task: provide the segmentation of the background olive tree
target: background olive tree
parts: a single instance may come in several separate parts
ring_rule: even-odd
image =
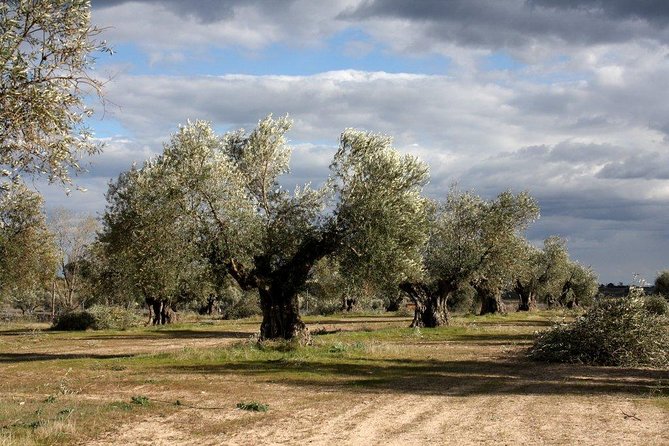
[[[42,209],[42,200],[40,196],[26,187],[20,182],[10,183],[10,187],[0,196],[0,300],[10,304],[24,312],[31,312],[38,307],[45,304],[55,277],[57,261],[57,249],[52,235],[48,229]]]
[[[111,183],[107,196],[108,204],[103,220],[103,226],[96,245],[98,283],[109,300],[120,303],[125,300],[138,302],[142,300],[153,309],[153,324],[166,323],[170,317],[170,310],[182,291],[197,283],[207,283],[199,276],[206,275],[208,264],[195,248],[199,238],[195,228],[187,226],[193,222],[181,206],[183,202],[173,199],[173,194],[165,187],[162,170],[155,160],[146,161],[142,169],[132,169],[121,174],[116,182]]]
[[[655,293],[662,295],[667,299],[669,299],[669,271],[663,271],[658,274],[655,280],[654,285],[655,289]]]
[[[511,280],[510,272],[518,251],[517,237],[519,232],[538,216],[538,207],[534,199],[525,192],[515,195],[509,192],[502,193],[496,199],[487,201],[472,193],[451,190],[445,202],[436,205],[434,214],[429,224],[429,238],[424,249],[423,262],[424,266],[423,275],[416,280],[402,282],[399,287],[408,294],[416,306],[412,326],[434,327],[449,324],[448,302],[450,297],[461,288],[469,285],[475,289],[481,302],[482,313],[502,310],[501,293],[506,284]]]
[[[541,301],[551,306],[560,306],[573,307],[585,303],[589,303],[598,291],[598,279],[592,270],[570,259],[565,240],[558,237],[553,236],[545,239],[543,249],[538,249],[525,242],[515,265],[515,278],[512,289],[519,297],[518,311],[528,311],[536,307],[537,302]]]

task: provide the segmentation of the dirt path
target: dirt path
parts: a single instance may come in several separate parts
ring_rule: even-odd
[[[316,446],[343,445],[409,445],[448,444],[465,445],[488,444],[504,445],[571,444],[606,445],[616,444],[635,445],[669,445],[669,417],[666,411],[638,401],[606,396],[590,397],[571,397],[568,401],[563,397],[516,395],[471,396],[464,397],[386,393],[369,394],[339,393],[309,407],[298,408],[303,400],[299,397],[288,404],[276,404],[272,414],[254,414],[236,410],[214,414],[206,412],[189,416],[206,416],[208,423],[229,423],[231,429],[223,434],[204,435],[177,427],[183,424],[184,413],[164,418],[156,417],[121,427],[118,434],[110,435],[94,444],[101,446],[134,444],[143,445],[188,445],[308,444]],[[623,412],[637,417],[627,419]]]

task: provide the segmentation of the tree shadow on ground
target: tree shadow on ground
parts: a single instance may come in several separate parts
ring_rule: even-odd
[[[80,340],[143,340],[172,339],[209,339],[213,338],[226,339],[249,339],[254,334],[251,332],[220,330],[199,330],[177,329],[167,329],[165,330],[158,330],[141,333],[125,334],[121,333],[117,334],[108,334],[102,333],[80,338]]]
[[[507,320],[493,319],[476,318],[474,319],[466,319],[465,323],[468,327],[481,325],[490,326],[511,326],[534,327],[532,326],[540,327],[544,327],[551,326],[555,325],[555,322],[548,320],[516,320],[516,319],[505,321]]]
[[[538,363],[517,358],[505,361],[485,360],[450,361],[428,360],[367,360],[344,359],[337,361],[283,359],[271,361],[254,360],[214,365],[180,366],[170,368],[172,373],[198,373],[255,375],[268,381],[299,386],[314,386],[336,390],[353,389],[366,392],[386,392],[437,395],[462,396],[490,394],[557,395],[571,394],[584,395],[620,394],[644,396],[669,394],[669,371],[661,370]]]
[[[130,354],[104,354],[82,353],[49,354],[47,353],[0,353],[0,363],[14,363],[40,361],[59,360],[84,359],[94,359],[98,360],[126,358],[134,356]]]

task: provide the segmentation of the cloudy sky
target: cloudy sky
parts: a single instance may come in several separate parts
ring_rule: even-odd
[[[89,191],[65,196],[60,188],[45,188],[48,207],[65,206],[76,211],[102,212],[107,182],[122,170],[161,151],[161,144],[186,119],[209,119],[220,132],[241,127],[249,129],[266,114],[291,115],[295,124],[289,135],[294,148],[293,175],[287,183],[323,179],[340,132],[349,126],[393,135],[398,149],[420,156],[431,165],[430,197],[443,198],[452,182],[490,198],[504,190],[529,190],[541,204],[542,218],[530,228],[529,237],[538,244],[550,234],[566,237],[572,257],[596,269],[602,282],[629,282],[636,271],[651,281],[659,270],[669,268],[669,91],[669,2],[660,0],[273,0],[138,0],[93,0],[93,19],[117,53],[99,58],[95,71],[109,80],[106,89],[107,104],[89,124],[106,144],[104,153],[92,160],[89,173],[76,180]]]

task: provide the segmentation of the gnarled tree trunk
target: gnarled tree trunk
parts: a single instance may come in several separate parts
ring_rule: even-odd
[[[424,283],[416,283],[404,282],[400,284],[400,289],[404,291],[408,294],[415,306],[414,313],[414,318],[410,327],[424,327],[431,328],[448,325],[450,321],[450,317],[447,306],[447,302],[452,290],[447,290],[440,286],[431,287]]]
[[[506,307],[502,301],[501,294],[498,289],[491,287],[485,280],[473,285],[481,301],[481,306],[480,315],[506,312]]]
[[[271,256],[263,255],[254,257],[254,267],[249,271],[232,258],[225,258],[218,246],[213,245],[210,254],[210,260],[216,271],[226,270],[244,290],[258,289],[263,317],[260,329],[260,340],[277,339],[297,339],[302,343],[309,342],[308,330],[300,317],[298,294],[304,288],[311,270],[316,261],[334,252],[339,245],[339,234],[326,232],[319,237],[305,239],[293,257],[277,268],[273,267]]]
[[[263,318],[260,329],[260,340],[275,339],[295,339],[304,340],[308,339],[308,335],[306,327],[301,318],[299,312],[299,302],[297,297],[297,293],[286,293],[276,289],[261,287],[259,290],[261,307],[263,312]]]

